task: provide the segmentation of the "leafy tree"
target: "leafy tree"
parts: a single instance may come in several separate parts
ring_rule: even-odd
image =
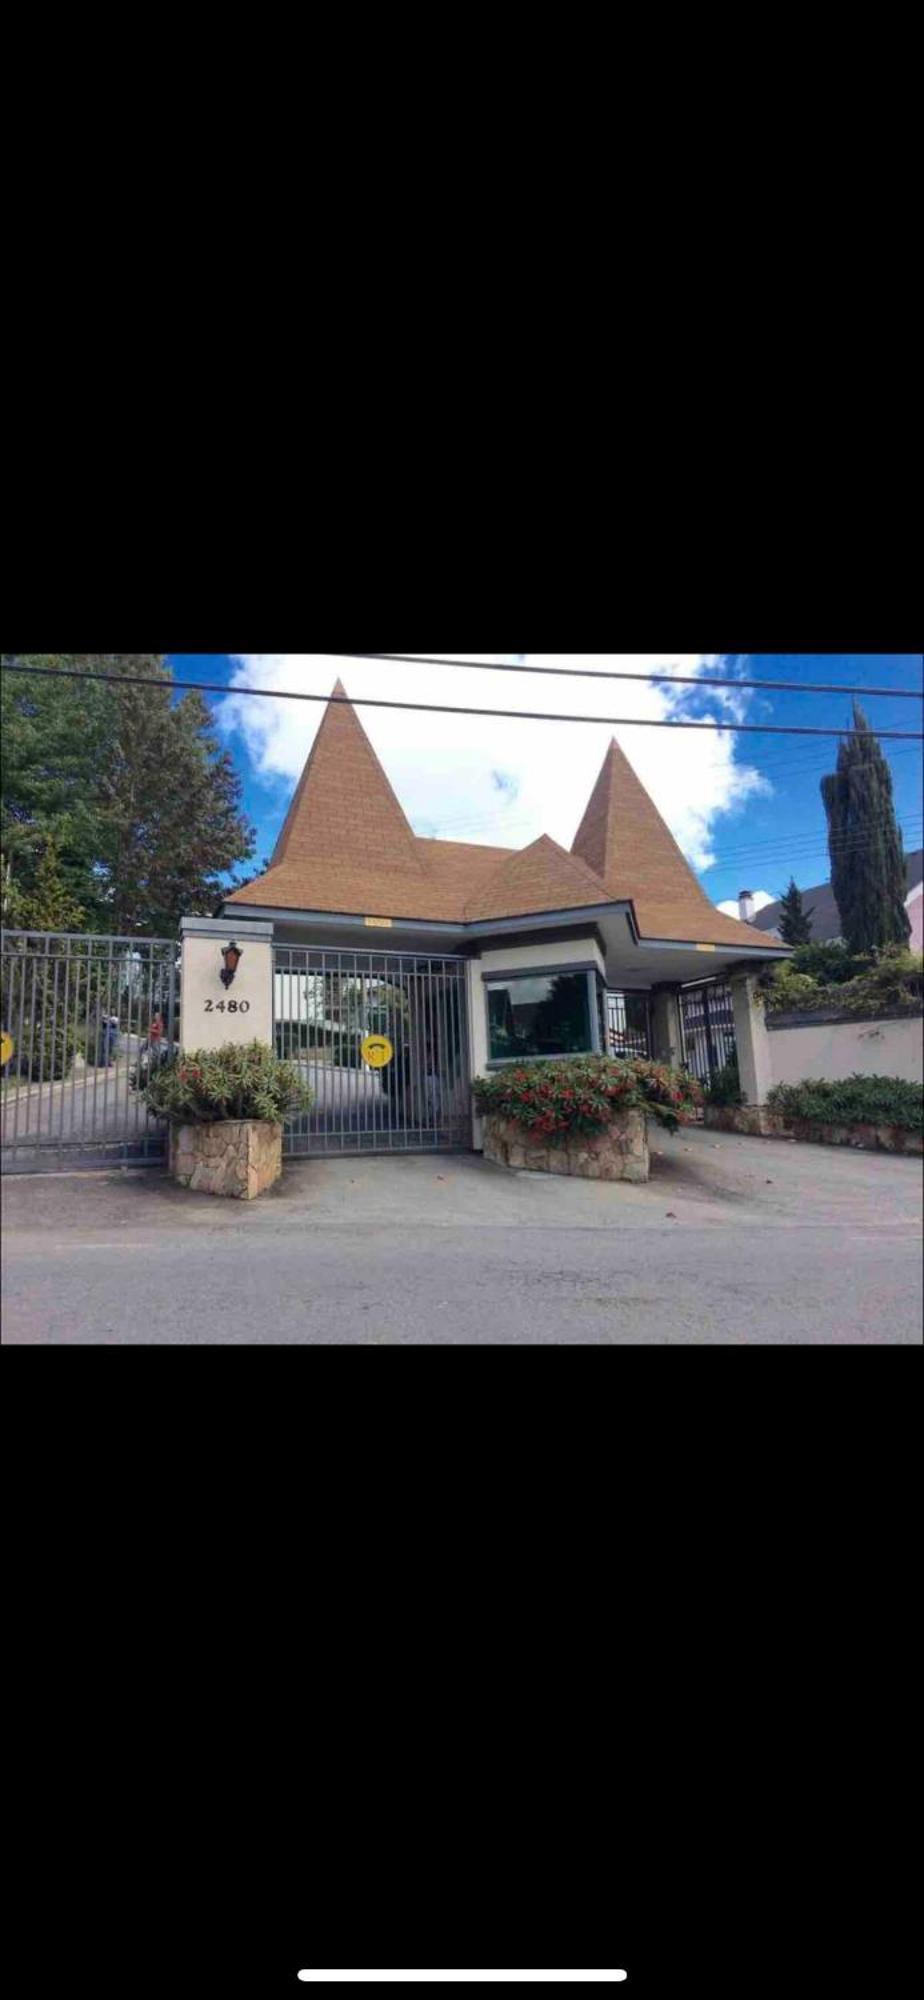
[[[786,944],[794,947],[807,944],[811,938],[813,910],[804,910],[801,892],[791,877],[788,888],[781,900],[781,910],[779,929],[781,937]]]
[[[55,841],[66,886],[82,901],[96,855],[98,818],[93,805],[94,782],[105,755],[105,717],[101,706],[109,692],[99,684],[70,681],[53,674],[40,679],[0,672],[0,825],[3,849],[15,889],[28,894],[35,886],[36,876],[49,836]],[[45,668],[79,663],[58,655],[29,655],[29,663]],[[83,664],[99,664],[94,656],[82,656]]]
[[[49,834],[56,841],[64,884],[84,907],[89,928],[152,936],[174,929],[181,914],[209,914],[219,899],[223,875],[254,853],[254,831],[240,811],[240,781],[213,731],[208,706],[197,691],[176,698],[172,675],[160,655],[29,655],[27,663],[60,668],[77,665],[105,672],[113,684],[0,674],[3,732],[1,837],[17,888],[32,891]],[[141,674],[154,680],[154,686],[127,685],[126,676]]]
[[[77,1044],[76,988],[71,989],[61,962],[66,947],[53,940],[31,964],[31,980],[26,981],[26,941],[12,939],[4,957],[0,1011],[11,1030],[17,1027],[15,998],[18,994],[24,1031],[12,1069],[22,1077],[52,1081],[69,1074]],[[55,840],[48,835],[35,874],[34,888],[22,891],[4,863],[3,921],[13,929],[50,932],[78,930],[84,922],[84,911],[71,894],[62,876]]]
[[[821,779],[821,791],[827,817],[832,886],[847,947],[854,953],[869,952],[893,943],[904,945],[910,936],[910,923],[905,906],[905,868],[901,833],[895,817],[890,768],[861,709],[854,703],[852,731],[839,747],[836,771]]]
[[[175,700],[170,675],[163,668],[163,687],[125,687],[116,694],[116,723],[109,764],[100,781],[102,819],[100,904],[106,927],[120,933],[138,932],[156,935],[175,929],[182,914],[210,914],[221,894],[221,876],[252,853],[256,834],[240,813],[241,784],[228,753],[221,750],[204,697],[195,691]]]

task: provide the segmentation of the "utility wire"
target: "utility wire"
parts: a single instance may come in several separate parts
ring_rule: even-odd
[[[797,837],[789,844],[759,844],[739,849],[720,848],[708,870],[694,870],[698,873],[712,872],[716,868],[736,866],[742,869],[797,867],[804,870],[816,854],[828,856],[831,851],[826,835]],[[839,855],[856,854],[876,844],[869,839],[858,836],[837,841],[834,851]],[[902,829],[906,839],[906,854],[921,842],[922,827],[906,825]],[[510,823],[507,831],[511,833],[531,822],[523,820]],[[418,835],[423,839],[443,840],[444,836]],[[460,845],[478,845],[483,843],[461,840]],[[504,847],[504,842],[484,843]]]
[[[106,674],[95,670],[31,667],[20,663],[0,662],[1,671],[25,674],[107,682],[116,685],[152,686],[170,692],[203,691],[226,697],[241,696],[300,701],[397,711],[499,719],[568,722],[611,727],[641,727],[719,733],[747,733],[842,738],[850,732],[846,728],[680,720],[478,708],[374,698],[316,694],[300,691],[237,686],[201,681],[168,681],[156,676]],[[878,739],[905,739],[924,742],[924,731],[876,729],[867,732]]]
[[[649,682],[661,685],[683,685],[735,689],[767,690],[806,693],[834,693],[924,700],[924,691],[869,686],[728,678],[712,676],[690,676],[571,667],[563,668],[517,663],[455,659],[436,656],[413,656],[388,653],[359,653],[335,652],[324,656],[345,659],[441,666],[497,672],[546,674],[569,678],[595,678]]]

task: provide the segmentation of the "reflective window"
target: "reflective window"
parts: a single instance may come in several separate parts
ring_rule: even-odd
[[[590,1012],[589,977],[586,972],[564,972],[560,974],[517,977],[506,981],[486,981],[488,1011],[489,1059],[493,1061],[591,1052],[593,1047]]]

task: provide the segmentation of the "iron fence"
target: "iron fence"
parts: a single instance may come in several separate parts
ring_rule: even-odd
[[[716,980],[681,990],[680,1009],[685,1065],[704,1087],[708,1087],[714,1076],[730,1062],[737,1052],[731,989],[725,982]]]
[[[648,1058],[651,1050],[650,1019],[650,1005],[648,994],[607,990],[605,997],[606,1013],[606,1032],[604,1046],[608,1054],[617,1057]]]
[[[166,1126],[148,1113],[138,1088],[151,1063],[176,1044],[178,1028],[178,946],[175,940],[4,930],[0,942],[0,1016],[5,1060],[0,1073],[0,1165],[5,1173],[110,1161],[116,1164],[160,1159],[164,1156]]]
[[[466,960],[454,957],[274,945],[273,959],[275,1047],[280,1056],[295,1063],[313,1095],[311,1110],[285,1126],[283,1148],[288,1156],[449,1149],[471,1145],[470,1079],[467,1049]],[[382,1067],[372,1067],[362,1052],[369,1036],[378,1038]]]

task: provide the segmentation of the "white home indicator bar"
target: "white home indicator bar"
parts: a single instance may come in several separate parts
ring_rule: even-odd
[[[413,1970],[339,1970],[300,1970],[298,1979],[305,1982],[329,1982],[352,1983],[381,1982],[399,1983],[404,1982],[506,1982],[601,1983],[626,1981],[628,1976],[625,1970],[551,1970],[547,1971],[531,1970],[449,1970],[435,1971]]]

